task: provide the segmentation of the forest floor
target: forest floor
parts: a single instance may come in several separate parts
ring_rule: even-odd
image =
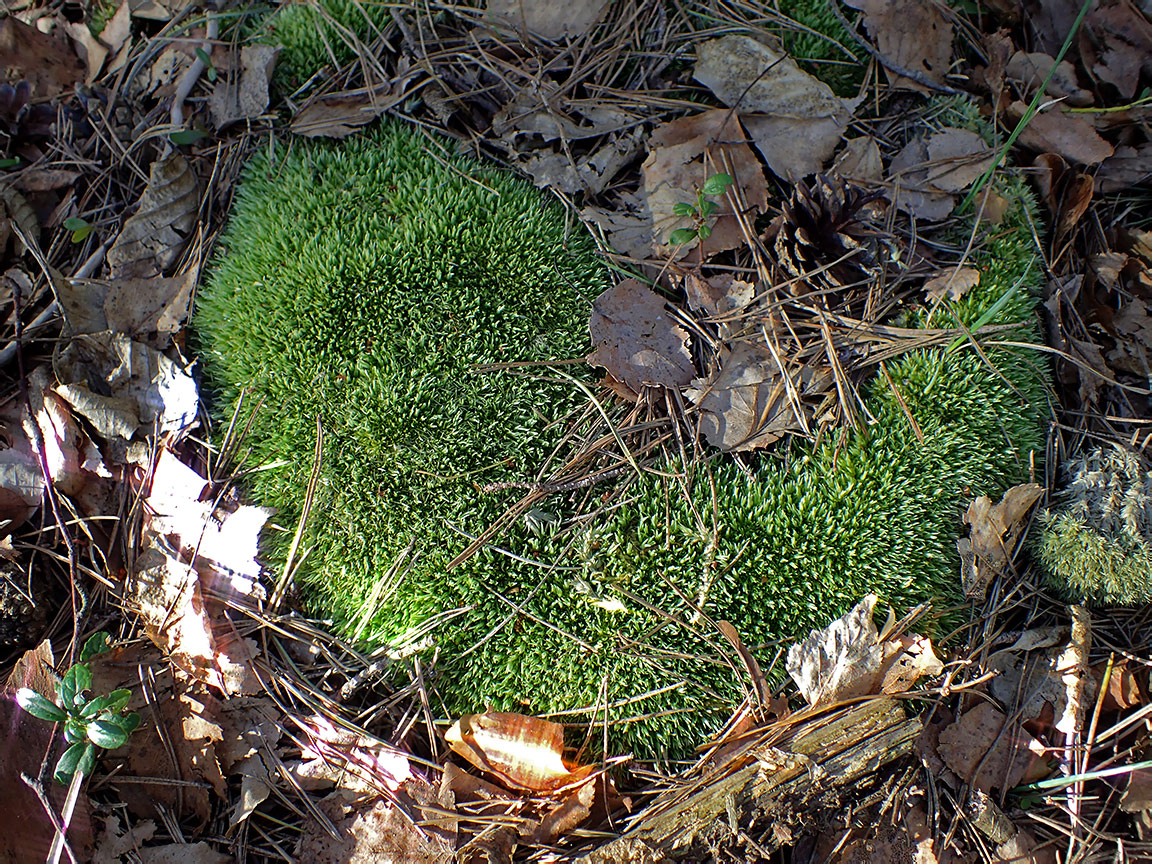
[[[1149,750],[1152,606],[1083,606],[1054,591],[1023,540],[1062,482],[1060,464],[1092,447],[1122,445],[1147,470],[1152,438],[1152,62],[1148,3],[997,0],[986,4],[859,0],[819,7],[824,36],[766,2],[491,0],[486,11],[445,3],[393,2],[366,27],[332,24],[331,64],[290,88],[267,30],[237,26],[260,11],[177,0],[124,0],[119,5],[11,0],[0,22],[0,282],[4,449],[0,454],[5,689],[0,799],[18,827],[0,836],[3,861],[663,861],[1116,861],[1152,859],[1152,754]],[[993,178],[1022,173],[1040,204],[1031,244],[1040,277],[1038,354],[1053,370],[1050,437],[1032,482],[968,507],[955,559],[969,598],[958,633],[930,640],[913,632],[933,610],[921,608],[876,630],[871,598],[789,652],[790,684],[775,692],[731,625],[721,631],[746,671],[749,697],[692,762],[569,762],[560,725],[513,714],[434,717],[427,665],[407,657],[405,682],[292,608],[285,581],[260,573],[256,541],[266,513],[244,502],[213,450],[184,326],[246,158],[274,137],[346,139],[387,115],[447,134],[552,192],[590,229],[622,280],[598,302],[620,326],[593,332],[605,390],[633,424],[675,424],[697,372],[686,348],[691,334],[716,334],[762,286],[835,279],[863,241],[849,228],[866,208],[901,266],[870,272],[860,307],[846,301],[818,334],[779,342],[794,381],[824,381],[801,407],[735,360],[704,389],[744,388],[745,399],[701,403],[706,443],[737,455],[856,421],[855,369],[914,348],[990,338],[996,330],[909,336],[883,324],[874,286],[929,309],[960,299],[981,277],[967,262],[973,245],[994,234],[1005,207]],[[69,721],[56,727],[17,707],[18,688],[74,702]],[[631,362],[641,348],[661,356],[660,374]],[[965,249],[942,241],[960,225],[973,238]],[[66,744],[76,741],[60,783],[52,779]],[[644,280],[679,300],[655,301]]]

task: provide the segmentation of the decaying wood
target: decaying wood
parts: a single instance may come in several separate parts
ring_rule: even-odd
[[[648,815],[619,838],[581,858],[583,864],[618,862],[645,864],[675,860],[702,860],[719,847],[747,847],[747,851],[763,855],[791,842],[794,828],[803,820],[808,825],[838,802],[841,791],[858,793],[857,783],[875,775],[882,766],[911,753],[922,726],[917,719],[908,719],[900,702],[889,698],[878,698],[828,714],[824,713],[751,750],[733,771],[719,768],[694,787],[671,790],[649,807]]]

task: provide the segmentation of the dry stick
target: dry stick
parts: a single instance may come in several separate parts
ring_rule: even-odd
[[[195,59],[180,81],[174,96],[170,114],[171,125],[181,128],[184,124],[183,105],[206,67],[203,57],[198,53]],[[210,57],[213,49],[213,43],[217,38],[219,30],[219,23],[215,10],[209,9],[207,13],[207,21],[205,38],[200,47],[204,56]]]

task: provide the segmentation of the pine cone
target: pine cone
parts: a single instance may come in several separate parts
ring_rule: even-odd
[[[46,622],[46,610],[43,602],[34,602],[27,595],[27,581],[20,569],[4,560],[0,565],[0,652],[31,646],[41,635]]]
[[[789,276],[799,280],[792,287],[792,293],[797,296],[813,292],[831,292],[857,285],[866,292],[866,283],[878,273],[876,248],[878,233],[869,223],[863,206],[882,197],[880,192],[867,192],[840,179],[818,175],[811,189],[801,183],[796,186],[791,199],[783,204],[784,219],[776,238],[775,249],[780,265]],[[830,300],[829,306],[841,305]]]

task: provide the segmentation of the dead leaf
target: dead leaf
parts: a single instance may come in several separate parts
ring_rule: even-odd
[[[563,760],[563,725],[519,714],[489,711],[482,714],[464,715],[445,733],[445,738],[452,750],[476,767],[493,775],[511,787],[539,792],[552,791],[579,783],[595,770],[594,765],[569,768]]]
[[[124,857],[142,847],[154,837],[156,830],[156,823],[152,820],[132,821],[127,829],[122,826],[120,818],[114,814],[109,814],[103,818],[104,829],[97,842],[93,855],[92,864],[121,864]]]
[[[10,15],[0,16],[0,64],[6,81],[24,80],[28,82],[36,99],[53,99],[64,93],[72,92],[74,85],[85,78],[85,64],[71,48],[66,39],[60,35],[48,35]]]
[[[1069,114],[1057,105],[1034,115],[1017,139],[1021,145],[1040,152],[1050,152],[1058,154],[1071,163],[1093,165],[1101,162],[1113,154],[1113,147],[1097,133],[1091,122],[1079,115]],[[1028,107],[1022,102],[1016,101],[1009,106],[1008,113],[1011,118],[1020,122]]]
[[[1146,142],[1136,147],[1126,145],[1117,147],[1113,155],[1105,159],[1101,164],[1095,179],[1097,191],[1104,195],[1123,191],[1134,185],[1145,184],[1152,180],[1152,142]]]
[[[55,390],[106,439],[130,440],[139,431],[178,431],[186,428],[196,421],[199,401],[195,382],[187,370],[156,350],[119,334],[104,332],[75,336],[65,349],[55,358],[54,367],[59,384]]]
[[[884,174],[882,157],[876,139],[870,136],[848,139],[845,143],[845,148],[837,155],[831,170],[845,179],[859,183],[876,182],[881,180]]]
[[[938,674],[943,668],[926,639],[910,634],[881,641],[872,617],[877,595],[868,595],[853,609],[822,630],[813,630],[806,639],[791,646],[787,656],[786,669],[810,705],[817,706],[878,692],[892,693],[905,692],[921,676]]]
[[[690,382],[696,371],[687,347],[688,332],[675,323],[665,310],[665,301],[636,279],[626,279],[604,293],[594,301],[589,327],[595,349],[587,361],[601,367],[638,393],[645,385],[680,387]]]
[[[87,67],[86,83],[91,84],[98,78],[109,56],[113,56],[121,49],[131,32],[131,20],[129,0],[122,0],[116,12],[107,22],[100,34],[94,37],[86,22],[64,22],[65,30],[74,42],[79,56],[83,58]]]
[[[488,0],[484,17],[485,23],[498,29],[507,28],[520,33],[527,33],[547,42],[559,42],[576,39],[588,32],[601,18],[608,4],[608,0],[585,0],[585,2],[573,3],[568,0]]]
[[[739,340],[729,348],[720,350],[720,367],[709,376],[693,380],[683,393],[701,410],[700,429],[710,444],[726,452],[740,452],[768,446],[787,433],[802,428],[796,417],[778,364],[768,349]],[[803,389],[802,382],[796,382],[797,389]]]
[[[907,70],[917,73],[938,84],[945,84],[952,57],[953,25],[933,0],[909,0],[899,3],[892,3],[887,0],[847,0],[847,5],[863,11],[865,26],[882,56]],[[886,70],[893,87],[929,92],[925,85]]]
[[[953,301],[957,300],[970,290],[978,285],[980,281],[980,270],[962,265],[942,272],[924,283],[924,290],[928,299],[934,301],[946,296]]]
[[[916,217],[930,221],[944,220],[951,212],[954,205],[953,196],[928,184],[928,147],[922,137],[916,135],[892,160],[889,167],[889,181],[892,185],[892,199],[895,206]]]
[[[179,332],[189,312],[192,293],[198,281],[199,272],[196,267],[171,277],[109,281],[77,279],[63,280],[57,292],[70,334],[91,334],[110,330],[161,349],[169,346],[173,334]]]
[[[645,200],[652,219],[652,247],[660,257],[685,256],[696,250],[691,242],[678,249],[667,242],[675,229],[696,227],[693,218],[676,214],[676,207],[685,203],[695,205],[699,189],[714,175],[724,173],[734,178],[735,186],[712,199],[717,211],[706,219],[712,233],[702,244],[710,254],[738,247],[746,242],[741,220],[750,228],[755,218],[767,205],[767,183],[760,165],[747,143],[747,137],[734,113],[723,109],[714,109],[664,124],[653,131],[649,139],[649,154],[641,167]],[[739,213],[734,209],[733,202],[739,202]]]
[[[963,522],[971,528],[969,537],[960,539],[962,560],[966,562],[962,575],[966,596],[983,597],[988,585],[996,576],[1005,572],[1023,533],[1026,515],[1043,493],[1043,487],[1030,483],[1013,486],[1005,492],[1000,502],[994,505],[987,496],[978,497],[968,506]]]
[[[606,245],[620,255],[635,261],[643,261],[651,255],[654,242],[652,221],[641,192],[640,196],[623,193],[619,206],[608,209],[600,207],[588,206],[581,210],[582,219],[605,235]]]
[[[551,845],[558,838],[567,833],[588,819],[591,814],[597,791],[597,784],[602,778],[598,777],[589,780],[570,792],[561,803],[550,810],[527,836],[527,841],[532,844]]]
[[[200,201],[197,178],[182,154],[176,153],[152,163],[148,184],[133,215],[126,220],[107,257],[112,279],[147,278],[159,275],[175,262],[197,222]]]
[[[1016,787],[1037,762],[1043,763],[1047,772],[1045,747],[1018,724],[1005,728],[1006,718],[1003,712],[988,702],[981,702],[940,733],[937,751],[951,770],[964,781],[980,791],[987,792],[993,788],[1004,790]]]
[[[219,75],[208,102],[216,129],[222,129],[237,121],[252,120],[264,114],[269,105],[269,81],[281,46],[252,44],[242,46],[240,53],[240,71]]]
[[[986,172],[995,160],[995,153],[977,133],[968,130],[946,127],[928,140],[928,159],[930,163],[926,179],[931,186],[946,192],[958,192],[965,189]]]
[[[174,17],[193,4],[196,0],[129,0],[133,17],[165,22],[172,20]]]
[[[300,760],[286,763],[288,770],[301,787],[310,791],[336,786],[347,791],[366,795],[395,794],[412,785],[427,782],[414,772],[412,764],[405,754],[389,744],[354,730],[336,726],[320,714],[305,718],[291,717],[303,734]]]
[[[851,119],[854,105],[835,95],[830,87],[804,71],[786,54],[749,36],[733,34],[704,42],[697,48],[697,61],[693,75],[727,105],[739,111],[741,120],[773,173],[783,179],[797,182],[806,175],[820,171],[832,155]]]
[[[317,864],[381,864],[385,862],[418,862],[422,864],[449,864],[455,859],[452,850],[436,836],[416,825],[411,815],[404,812],[396,801],[386,798],[366,798],[343,791],[335,791],[316,805],[337,831],[336,839],[312,816],[308,816],[295,851],[295,860]]]
[[[518,163],[519,167],[533,179],[535,185],[541,188],[552,188],[569,195],[596,194],[604,190],[624,167],[629,164],[645,145],[645,137],[639,130],[612,136],[609,141],[586,157],[576,160],[566,151],[541,148],[532,152],[525,160]],[[641,219],[645,240],[641,246],[642,254],[646,256],[650,246],[651,228],[647,219]]]
[[[253,694],[264,689],[253,668],[255,641],[241,637],[225,611],[229,605],[255,604],[264,593],[259,584],[260,567],[256,560],[259,533],[270,511],[231,503],[232,512],[218,511],[214,497],[206,494],[208,483],[166,449],[162,449],[144,489],[144,544],[126,590],[145,622],[147,634],[170,653],[171,659],[190,675],[230,695]]]
[[[753,301],[756,292],[754,284],[737,278],[729,274],[721,274],[704,279],[695,273],[686,273],[683,284],[689,308],[710,316],[716,316],[743,310]]]
[[[1068,336],[1068,353],[1078,361],[1074,369],[1079,381],[1078,395],[1082,405],[1086,407],[1097,404],[1100,392],[1106,382],[1104,377],[1112,377],[1107,363],[1098,345],[1090,341]]]
[[[1063,60],[1057,65],[1053,57],[1043,52],[1028,52],[1017,50],[1008,61],[1005,71],[1007,77],[1023,83],[1026,92],[1033,93],[1047,80],[1046,93],[1055,99],[1062,99],[1065,103],[1074,107],[1087,107],[1092,105],[1094,100],[1091,92],[1080,88],[1076,78],[1074,65],[1069,60]],[[1052,73],[1053,65],[1057,70]]]
[[[1133,813],[1152,810],[1152,769],[1146,767],[1135,769],[1129,773],[1128,780],[1125,790],[1120,802],[1120,808],[1122,812]]]
[[[406,95],[402,92],[393,93],[390,84],[385,83],[375,88],[363,88],[321,96],[306,104],[293,118],[289,126],[290,132],[308,138],[325,137],[339,139],[345,138],[360,128],[372,122],[401,101]]]
[[[230,864],[234,859],[232,855],[216,850],[205,841],[189,844],[182,843],[148,847],[139,850],[140,864]]]
[[[1120,657],[1113,665],[1108,680],[1108,685],[1103,697],[1102,710],[1106,712],[1130,709],[1145,704],[1147,699],[1142,681],[1142,676],[1130,667],[1127,657]],[[1107,662],[1101,662],[1092,667],[1092,673],[1098,687],[1102,686]]]
[[[1148,9],[1142,11],[1130,2],[1102,2],[1092,8],[1084,20],[1084,32],[1080,41],[1081,53],[1085,65],[1098,80],[1114,85],[1123,99],[1130,100],[1136,94],[1142,73],[1152,76],[1152,23],[1147,19]]]
[[[1033,179],[1052,213],[1056,218],[1056,236],[1058,240],[1068,235],[1091,205],[1094,183],[1091,176],[1070,170],[1064,160],[1056,153],[1039,154],[1033,163],[1038,170]]]
[[[565,140],[572,141],[619,132],[643,122],[641,117],[603,104],[595,100],[568,98],[557,83],[545,78],[539,85],[521,90],[492,117],[492,132],[503,140],[511,152],[517,151],[519,140],[526,136],[539,136],[545,141]]]

